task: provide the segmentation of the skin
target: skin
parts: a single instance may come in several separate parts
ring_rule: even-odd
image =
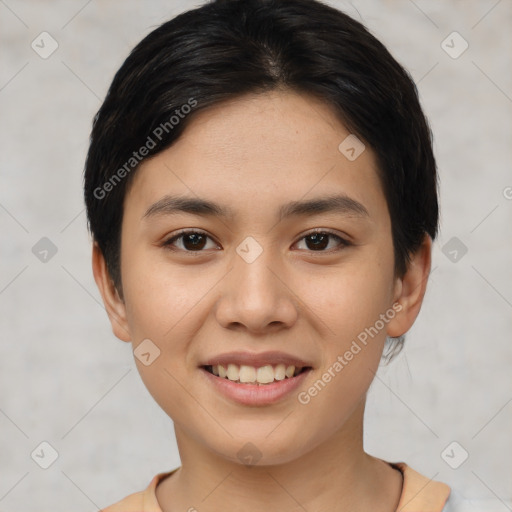
[[[394,512],[402,490],[402,475],[383,461],[363,452],[363,416],[367,392],[379,365],[386,336],[400,336],[410,329],[421,307],[431,263],[431,239],[427,235],[402,278],[395,275],[390,216],[377,173],[375,155],[368,146],[356,160],[350,162],[337,147],[350,134],[324,102],[286,90],[262,95],[250,95],[198,112],[175,145],[142,163],[125,198],[121,248],[122,299],[109,277],[102,254],[95,244],[93,250],[93,272],[116,336],[136,347],[145,339],[150,339],[162,353],[149,367],[136,360],[138,370],[150,393],[174,422],[182,467],[158,486],[156,495],[163,511],[178,510],[224,511],[227,503],[248,511],[283,510],[336,510]],[[220,395],[199,376],[198,366],[208,357],[235,350],[259,351],[282,350],[307,360],[314,368],[298,391],[307,390],[350,346],[353,340],[397,302],[403,308],[307,405],[299,404],[296,392],[278,403],[265,406],[242,406]],[[341,192],[363,204],[369,216],[333,212],[278,219],[277,210],[283,203],[328,195]],[[184,213],[144,216],[146,210],[168,193],[209,199],[234,210],[233,220]],[[162,243],[182,228],[197,228],[211,237],[195,253],[189,238],[175,240],[174,251]],[[328,239],[328,246],[316,250],[306,237],[315,228],[327,229],[352,243],[344,246],[335,237]],[[250,235],[264,250],[250,265],[235,250]],[[236,454],[248,441],[256,446],[262,457],[255,466],[245,466]]]

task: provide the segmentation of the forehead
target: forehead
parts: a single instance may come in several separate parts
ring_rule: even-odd
[[[195,147],[194,157],[244,164],[255,169],[258,164],[263,170],[273,165],[285,170],[289,168],[289,163],[296,168],[302,157],[307,158],[337,154],[339,143],[350,134],[329,105],[313,96],[286,90],[247,95],[218,104],[198,113],[188,126],[183,135],[174,145],[176,155],[180,150],[180,146]]]
[[[127,194],[127,200],[144,208],[170,193],[209,198],[223,204],[228,197],[233,211],[261,207],[275,201],[280,203],[304,198],[341,192],[364,204],[369,203],[379,207],[385,202],[378,177],[375,157],[368,145],[354,161],[343,153],[343,143],[351,135],[328,105],[314,97],[289,91],[274,91],[269,93],[248,95],[221,103],[195,113],[180,138],[170,147],[142,163]]]

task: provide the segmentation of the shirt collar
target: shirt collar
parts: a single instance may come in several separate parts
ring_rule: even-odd
[[[392,467],[399,470],[402,473],[404,482],[402,492],[396,512],[442,512],[451,490],[447,484],[429,478],[419,473],[403,462],[386,462]],[[153,478],[143,495],[143,508],[144,512],[162,512],[160,507],[156,498],[156,488],[159,483],[176,472],[179,468],[172,470],[172,471],[158,474]]]

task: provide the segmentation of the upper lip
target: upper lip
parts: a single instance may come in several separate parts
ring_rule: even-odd
[[[199,366],[214,366],[219,365],[226,366],[230,364],[244,365],[256,367],[271,365],[284,364],[288,366],[292,365],[296,367],[310,367],[312,365],[298,357],[279,351],[270,351],[259,353],[255,353],[239,351],[236,351],[217,355],[210,358]]]

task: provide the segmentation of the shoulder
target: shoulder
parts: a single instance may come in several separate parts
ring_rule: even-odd
[[[155,491],[157,486],[161,481],[175,472],[178,468],[169,472],[161,473],[154,476],[146,489],[132,494],[119,501],[114,504],[100,510],[99,512],[162,512],[162,511],[157,501]]]
[[[444,512],[444,507],[450,495],[451,489],[447,484],[432,479],[418,472],[403,462],[388,462],[388,464],[402,472],[403,476],[403,489],[397,509],[403,512]]]
[[[503,503],[496,500],[473,500],[467,499],[458,491],[449,487],[446,483],[440,482],[421,474],[403,462],[387,462],[393,467],[400,470],[404,478],[404,484],[402,493],[397,510],[401,512],[482,512],[483,509],[487,512],[498,512],[503,510]]]

